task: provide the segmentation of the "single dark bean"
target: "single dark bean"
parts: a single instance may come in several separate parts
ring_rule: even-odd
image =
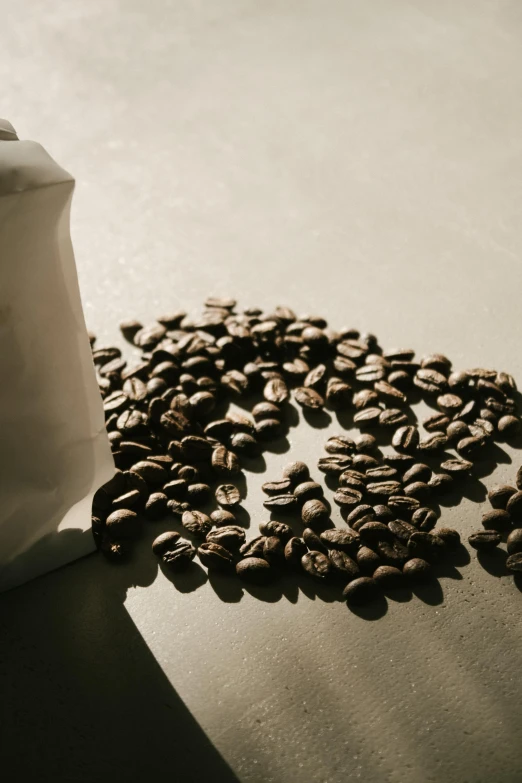
[[[291,492],[279,495],[273,496],[264,501],[263,504],[266,509],[284,512],[292,512],[298,505],[296,497]]]
[[[394,589],[403,586],[405,579],[403,572],[399,569],[393,566],[380,566],[373,572],[373,579],[383,590]]]
[[[188,485],[186,499],[191,505],[203,505],[209,501],[211,496],[211,490],[210,486],[204,483],[196,483]]]
[[[210,530],[206,535],[206,541],[209,543],[216,543],[230,551],[234,551],[243,546],[245,542],[245,533],[244,529],[237,525],[222,526],[215,530]]]
[[[333,455],[326,457],[320,458],[318,462],[318,469],[327,475],[338,476],[352,465],[352,458],[348,456]]]
[[[507,551],[508,555],[513,555],[517,554],[522,553],[522,528],[515,528],[509,535],[507,539]]]
[[[204,542],[198,547],[197,552],[199,559],[204,566],[211,570],[215,569],[227,571],[232,569],[233,565],[233,555],[225,548],[216,543]]]
[[[356,553],[356,552],[360,545],[360,535],[349,530],[343,530],[332,528],[321,532],[319,537],[322,543],[329,548],[342,550],[351,553]]]
[[[292,529],[289,525],[273,520],[261,522],[259,525],[259,532],[265,536],[275,536],[279,538],[284,542],[288,541],[293,535]]]
[[[420,507],[415,510],[411,517],[411,524],[418,530],[424,532],[430,532],[435,527],[438,517],[434,510],[428,507]]]
[[[412,581],[427,581],[431,576],[432,572],[431,565],[426,560],[416,557],[408,560],[403,566],[403,574]]]
[[[513,415],[508,414],[501,417],[498,422],[498,432],[503,436],[507,438],[515,437],[521,433],[522,429],[522,422],[520,419]]]
[[[345,598],[349,604],[360,605],[368,602],[372,600],[377,596],[378,590],[378,586],[374,579],[367,577],[360,577],[351,581],[343,590],[343,598]]]
[[[309,500],[322,498],[324,493],[321,485],[313,481],[306,481],[297,485],[294,490],[294,495],[297,499],[299,503],[303,503]]]
[[[333,454],[350,455],[354,453],[356,449],[356,445],[353,439],[347,436],[341,435],[333,436],[328,439],[324,447],[328,453]]]
[[[510,513],[514,520],[520,520],[522,517],[522,491],[519,490],[509,498],[506,506],[506,510]]]
[[[145,516],[152,521],[157,521],[163,518],[167,513],[168,509],[167,504],[168,500],[167,495],[161,492],[155,492],[150,495],[145,506]]]
[[[506,484],[499,484],[501,485],[496,485],[491,488],[488,493],[488,499],[492,507],[496,509],[505,509],[510,498],[517,492],[516,488]]]
[[[494,509],[494,510],[484,513],[482,517],[482,524],[485,528],[502,532],[512,527],[512,517],[506,510],[500,509]]]
[[[285,560],[291,567],[300,569],[302,558],[307,551],[307,547],[303,540],[297,537],[292,537],[286,543],[284,551]]]
[[[215,526],[220,527],[228,526],[236,524],[236,518],[233,513],[227,510],[223,509],[217,509],[210,514],[210,518],[212,522]]]
[[[443,540],[436,535],[430,532],[424,532],[420,531],[414,533],[410,538],[407,546],[410,557],[419,557],[430,562],[435,562],[439,560],[445,552],[446,546]]]
[[[508,570],[516,574],[522,573],[522,552],[518,552],[508,556],[505,564]]]
[[[407,543],[410,537],[417,529],[414,525],[402,520],[390,520],[388,523],[388,527],[391,532],[403,543]]]
[[[273,580],[274,576],[274,572],[268,561],[263,558],[250,556],[238,562],[236,566],[236,572],[239,577],[245,581],[258,585],[263,585]]]
[[[392,440],[393,447],[400,451],[415,451],[419,443],[419,433],[417,428],[413,426],[404,426],[398,428],[394,434]]]
[[[471,534],[468,538],[468,543],[475,549],[481,551],[490,551],[497,547],[501,540],[501,534],[494,530],[480,530]]]
[[[221,445],[213,450],[211,461],[216,474],[224,476],[232,476],[237,475],[240,471],[240,465],[237,457],[234,452],[229,451],[225,446]]]
[[[331,572],[331,564],[327,555],[319,551],[312,550],[312,551],[307,552],[302,556],[301,563],[303,570],[315,579],[322,581],[328,578]]]
[[[167,531],[156,538],[152,544],[152,551],[156,556],[160,557],[180,541],[180,534],[175,531]]]
[[[138,536],[141,530],[141,520],[137,513],[131,510],[125,509],[121,509],[113,512],[107,517],[106,524],[106,530],[112,540],[134,538]]]
[[[207,515],[199,511],[191,510],[187,510],[182,514],[181,522],[184,528],[193,535],[199,538],[205,538],[210,531],[212,526],[212,523]]]
[[[460,533],[459,535],[458,531],[450,528],[438,528],[435,532],[436,535],[444,541],[448,550],[454,550],[458,548],[461,542]]]
[[[411,482],[419,481],[424,482],[428,482],[432,475],[432,470],[428,465],[421,463],[415,463],[403,474],[403,481],[405,485]]]

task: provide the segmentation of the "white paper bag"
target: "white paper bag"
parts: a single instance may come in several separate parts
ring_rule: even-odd
[[[90,529],[92,493],[114,474],[114,466],[104,425],[104,417],[81,304],[69,226],[74,180],[37,143],[18,140],[12,125],[0,119],[0,590],[4,590],[93,551],[94,545]]]

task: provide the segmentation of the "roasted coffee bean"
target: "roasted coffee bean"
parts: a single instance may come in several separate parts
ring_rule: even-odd
[[[259,525],[259,530],[261,534],[268,537],[275,536],[279,538],[284,542],[288,541],[292,537],[293,533],[291,528],[289,525],[273,520],[262,522]]]
[[[289,480],[293,487],[303,482],[308,481],[310,477],[309,468],[304,462],[298,461],[294,461],[294,462],[287,464],[283,470],[283,479]]]
[[[363,389],[353,394],[352,402],[356,410],[361,411],[369,407],[373,407],[378,402],[379,398],[378,394],[374,390],[368,389]]]
[[[230,446],[233,451],[251,458],[257,457],[260,452],[260,445],[255,437],[249,433],[237,432],[230,437]]]
[[[461,542],[460,535],[456,530],[449,528],[438,528],[435,532],[436,535],[443,540],[448,550],[454,550],[458,548]]]
[[[294,495],[301,504],[309,500],[322,498],[324,493],[321,485],[313,481],[306,481],[297,485],[294,490]]]
[[[276,567],[283,564],[284,560],[284,545],[281,539],[276,536],[267,536],[264,542],[263,553],[263,558],[269,562],[272,566]]]
[[[152,543],[152,551],[156,556],[160,557],[167,552],[180,541],[180,533],[173,531],[168,531],[158,536]]]
[[[245,542],[245,533],[244,529],[236,525],[230,525],[226,526],[222,526],[215,530],[210,530],[206,535],[206,541],[209,543],[215,543],[221,545],[230,551],[234,551],[243,546]]]
[[[122,391],[116,391],[108,395],[104,400],[103,405],[105,413],[119,412],[126,408],[130,404],[130,400],[127,394]]]
[[[361,503],[363,495],[361,491],[348,486],[349,487],[339,487],[334,494],[333,498],[335,503],[342,508],[352,508]],[[313,502],[312,500],[307,502]],[[363,489],[364,485],[362,485]]]
[[[436,413],[431,415],[423,420],[423,425],[425,430],[431,433],[438,432],[442,432],[444,433],[446,429],[450,422],[450,420],[446,414]]]
[[[236,566],[236,574],[242,579],[248,582],[258,585],[263,585],[273,580],[275,574],[267,560],[259,557],[249,556],[238,562]]]
[[[522,552],[518,552],[507,557],[505,565],[507,569],[513,573],[517,574],[522,573]]]
[[[385,464],[370,468],[366,472],[365,476],[368,481],[374,482],[390,480],[394,481],[399,479],[399,473],[397,469]]]
[[[419,557],[431,563],[436,562],[441,558],[444,553],[446,547],[444,541],[435,534],[430,532],[417,531],[410,538],[407,546],[410,557]]]
[[[320,458],[318,462],[318,469],[327,475],[338,476],[346,470],[352,465],[352,458],[348,456],[334,455],[326,457]]]
[[[414,378],[414,384],[423,391],[428,394],[436,394],[438,395],[445,391],[447,384],[447,380],[445,376],[436,370],[425,366],[418,370]]]
[[[516,382],[512,376],[507,373],[503,372],[498,372],[495,378],[495,383],[503,392],[507,394],[511,394],[517,390]]]
[[[227,510],[221,508],[214,511],[210,514],[210,518],[213,524],[219,527],[234,525],[236,524],[236,518],[233,513]]]
[[[190,462],[210,459],[213,450],[210,442],[205,438],[198,436],[191,435],[182,438],[181,443],[183,457]]]
[[[220,419],[209,423],[204,430],[206,436],[222,442],[227,441],[232,435],[234,431],[234,425],[229,419]]]
[[[286,494],[277,495],[270,497],[263,502],[264,507],[270,510],[285,512],[290,512],[296,509],[298,505],[296,497],[291,493],[284,493]]]
[[[428,507],[420,507],[414,511],[411,517],[411,524],[418,530],[424,532],[430,532],[435,527],[437,520],[437,515],[434,510]]]
[[[428,482],[428,486],[431,488],[434,493],[442,495],[452,490],[454,486],[454,481],[451,475],[444,473],[440,473],[438,474],[434,474]]]
[[[483,514],[482,519],[482,524],[484,528],[497,531],[502,532],[512,527],[512,519],[510,514],[506,510],[500,509],[494,509],[496,510],[489,511]]]
[[[437,453],[443,450],[447,444],[447,436],[442,432],[433,432],[428,436],[420,440],[418,448],[422,454],[429,455]]]
[[[167,495],[161,492],[155,492],[150,495],[145,506],[145,516],[152,521],[157,521],[163,518],[167,513],[168,509],[167,504],[168,500]]]
[[[148,485],[162,485],[166,483],[168,479],[168,475],[165,469],[157,463],[145,460],[146,461],[140,461],[133,465],[130,470],[141,477]]]
[[[492,438],[495,432],[495,426],[490,421],[478,418],[472,423],[470,423],[468,428],[471,436],[483,439],[487,439]]]
[[[282,436],[282,425],[280,419],[263,419],[256,424],[255,431],[255,435],[258,440],[263,442],[275,440]]]
[[[415,451],[419,443],[419,434],[418,429],[414,426],[409,425],[398,428],[394,434],[392,440],[392,444],[394,448],[400,451]]]
[[[352,406],[352,389],[350,385],[340,378],[330,378],[328,381],[326,390],[325,399],[329,407],[333,410],[342,410]],[[313,390],[317,391],[316,386]]]
[[[136,458],[140,458],[145,459],[152,454],[152,448],[146,444],[138,442],[121,440],[119,444],[119,450],[124,454],[133,456]]]
[[[522,517],[522,491],[518,491],[510,497],[508,501],[506,506],[506,510],[510,513],[514,520],[520,520]]]
[[[241,503],[241,496],[239,490],[235,485],[229,484],[224,484],[217,487],[215,491],[215,496],[218,503],[225,508],[233,508]]]
[[[185,502],[181,502],[173,499],[168,501],[167,506],[169,511],[176,516],[182,517],[183,513],[191,510],[190,505]]]
[[[135,333],[133,340],[135,345],[145,350],[148,350],[155,347],[162,339],[166,334],[166,326],[156,323],[143,327]]]
[[[397,539],[404,543],[408,542],[409,538],[417,529],[414,525],[402,520],[392,520],[388,522],[388,527],[389,529]]]
[[[388,523],[392,519],[394,519],[394,515],[391,509],[387,505],[383,504],[378,504],[373,507],[374,516],[376,520],[381,522]]]
[[[517,492],[516,488],[506,484],[499,485],[496,485],[491,488],[488,493],[488,499],[492,507],[496,509],[505,509],[510,498]]]
[[[257,403],[252,410],[252,415],[255,422],[259,422],[265,419],[280,419],[282,414],[280,407],[274,403],[266,402]]]
[[[484,530],[475,531],[468,538],[468,543],[475,549],[481,551],[490,551],[496,547],[501,541],[501,535],[495,530]]]
[[[348,469],[341,474],[338,479],[340,487],[345,487],[357,490],[362,493],[365,491],[366,476],[359,471],[352,469]]]
[[[367,574],[372,574],[382,563],[380,556],[373,550],[365,546],[361,546],[356,555],[356,560],[361,571]]]
[[[349,530],[343,530],[332,528],[322,532],[319,537],[322,543],[329,548],[342,550],[351,553],[356,553],[360,544],[360,536],[356,533]]]
[[[358,532],[362,540],[366,544],[376,544],[381,541],[391,541],[393,537],[392,533],[386,524],[378,521],[370,521],[359,527]]]
[[[140,518],[136,512],[128,509],[120,509],[112,512],[106,519],[106,530],[111,540],[128,539],[136,538],[139,534],[141,530],[141,522]]]
[[[387,504],[392,511],[400,517],[404,515],[408,518],[421,506],[418,500],[414,498],[401,495],[394,495],[388,498]]]
[[[501,417],[498,422],[498,431],[503,437],[510,438],[519,435],[522,430],[522,422],[520,419],[513,415],[508,414]]]
[[[216,543],[204,542],[198,547],[197,552],[199,558],[202,564],[210,570],[214,569],[228,571],[233,567],[233,555],[225,548]]]
[[[345,584],[350,581],[360,576],[360,569],[356,562],[344,551],[335,549],[331,549],[328,555],[332,569],[332,574],[343,579]]]
[[[388,382],[396,388],[403,392],[409,392],[413,384],[412,381],[412,375],[407,370],[401,369],[396,369],[388,374]]]
[[[174,410],[167,410],[160,416],[160,424],[167,434],[175,438],[181,438],[189,432],[190,428],[190,423],[186,416],[179,412]]]
[[[346,599],[349,604],[358,605],[366,603],[374,599],[378,593],[378,587],[376,582],[372,578],[363,576],[350,581],[343,591],[343,598]]]
[[[431,576],[432,571],[429,562],[421,558],[416,557],[408,560],[403,567],[403,574],[412,581],[427,581]]]
[[[356,364],[350,359],[346,357],[340,356],[336,356],[333,361],[333,368],[337,375],[344,378],[348,378],[352,377],[354,373],[356,368]]]
[[[448,384],[451,390],[459,394],[467,392],[470,382],[470,376],[464,371],[459,371],[457,372],[453,372],[449,375],[448,380]]]
[[[289,391],[287,385],[281,376],[277,376],[268,380],[264,388],[264,396],[266,401],[277,404],[281,404],[289,398]]]
[[[450,459],[441,463],[440,466],[446,473],[456,477],[469,474],[473,467],[473,463],[464,459]]]
[[[301,560],[307,550],[307,546],[301,538],[295,537],[291,537],[285,545],[284,554],[286,562],[293,568],[301,568]]]
[[[450,443],[455,443],[470,435],[469,427],[467,423],[458,419],[449,423],[446,429],[446,435]]]
[[[447,393],[443,395],[440,395],[437,399],[437,405],[443,413],[453,416],[463,407],[463,401],[457,394]]]
[[[185,480],[188,484],[197,483],[200,477],[199,471],[194,466],[188,465],[184,465],[179,468],[178,473],[178,478]]]
[[[139,435],[147,435],[147,428],[148,420],[145,414],[137,410],[126,410],[118,417],[117,426],[125,439],[141,436]]]
[[[353,522],[354,523],[370,514],[373,516],[374,514],[374,510],[372,506],[364,504],[359,504],[352,509],[346,518],[347,525],[353,526]]]
[[[358,367],[355,372],[355,376],[358,382],[362,384],[369,384],[371,385],[385,378],[386,374],[385,368],[382,365],[374,363],[370,363]]]
[[[213,469],[218,475],[227,476],[237,475],[241,470],[238,459],[235,453],[227,449],[223,444],[214,449],[211,460]]]
[[[457,443],[456,449],[460,456],[466,459],[472,459],[477,457],[484,448],[485,442],[483,438],[472,437],[468,437],[461,440]]]
[[[168,499],[174,499],[180,501],[184,501],[187,496],[188,482],[182,479],[177,479],[167,483],[163,487],[163,491]]]
[[[325,553],[329,552],[326,546],[321,540],[318,534],[310,528],[305,528],[303,531],[302,536],[306,545],[309,550],[314,551],[320,551]]]
[[[165,392],[168,388],[167,383],[161,378],[156,377],[149,380],[146,385],[147,390],[147,394],[149,398],[153,398],[158,397]]]
[[[354,422],[359,428],[377,426],[379,422],[379,418],[381,414],[381,408],[375,407],[367,407],[357,412],[354,416]]]
[[[508,555],[513,555],[517,554],[522,553],[522,528],[515,528],[509,535],[507,539],[507,551]]]
[[[105,348],[99,348],[93,351],[92,356],[94,364],[101,366],[105,365],[111,361],[118,360],[121,356],[121,350],[116,347],[109,347]]]
[[[380,498],[384,497],[388,498],[393,495],[397,495],[400,493],[402,486],[401,482],[390,480],[389,481],[371,482],[366,486],[366,493],[371,498]]]
[[[373,580],[384,590],[397,588],[403,586],[405,579],[403,572],[399,569],[393,566],[388,566],[380,566],[373,572]]]
[[[200,511],[188,510],[183,513],[181,520],[182,525],[188,532],[197,537],[204,539],[211,530],[212,524],[208,516]]]
[[[325,364],[319,364],[307,373],[303,386],[321,390],[327,381],[327,368]]]
[[[141,499],[141,493],[137,490],[132,490],[114,499],[112,503],[112,509],[132,509],[139,503]]]
[[[324,449],[330,454],[350,455],[354,453],[356,448],[355,443],[352,438],[342,435],[330,437],[326,443]]]
[[[362,526],[369,522],[372,522],[376,520],[375,513],[369,513],[364,516],[351,523],[350,528],[357,532],[358,532]]]
[[[361,435],[355,439],[356,449],[361,455],[365,455],[372,454],[377,448],[377,442],[376,437],[370,434],[366,433]]]
[[[329,520],[329,512],[328,508],[323,501],[317,499],[313,499],[305,502],[302,507],[301,512],[301,519],[306,526],[315,529],[315,527],[320,526]]]
[[[367,454],[357,453],[352,458],[352,468],[359,471],[364,472],[376,467],[379,467],[380,463],[378,459]]]
[[[304,571],[315,579],[322,581],[326,580],[331,575],[331,564],[327,555],[319,551],[312,550],[302,555],[301,564]]]
[[[426,501],[429,497],[431,493],[431,489],[426,483],[419,481],[415,481],[405,485],[403,491],[406,496],[415,498],[421,502]]]
[[[516,479],[515,483],[518,490],[522,490],[522,465],[518,470],[516,475]]]
[[[415,463],[404,473],[403,478],[404,485],[414,481],[428,482],[432,474],[432,470],[428,465],[421,463]]]
[[[450,360],[445,355],[437,353],[424,357],[421,361],[421,367],[435,370],[445,375],[446,375],[450,372],[452,364]]]
[[[123,473],[125,480],[126,488],[128,492],[133,489],[137,489],[143,497],[147,496],[149,491],[146,481],[137,473],[130,471],[124,471]]]
[[[413,455],[405,453],[392,453],[386,455],[386,462],[391,466],[396,468],[400,472],[404,472],[415,463],[415,459]]]
[[[399,409],[391,408],[382,411],[379,416],[379,425],[383,427],[393,428],[398,427],[407,426],[408,422],[408,418],[404,412]]]
[[[314,389],[305,387],[300,387],[295,390],[294,394],[296,402],[302,407],[309,410],[322,410],[325,402],[323,397]]]
[[[408,348],[396,348],[384,352],[383,355],[384,358],[390,361],[410,361],[414,358],[415,354],[415,350]]]

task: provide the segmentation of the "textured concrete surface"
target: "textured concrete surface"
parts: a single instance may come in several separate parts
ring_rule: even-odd
[[[185,304],[195,308],[208,292],[236,294],[242,304],[290,304],[298,310],[328,314],[332,325],[354,325],[377,334],[385,346],[410,345],[421,353],[445,351],[458,367],[489,365],[510,371],[522,382],[520,295],[522,115],[521,5],[499,0],[329,2],[168,2],[48,0],[44,10],[33,0],[18,4],[2,3],[0,70],[4,113],[23,137],[39,140],[79,180],[73,208],[73,233],[87,320],[103,342],[117,339],[116,322],[127,315],[145,319]],[[357,615],[325,596],[287,584],[264,595],[211,580],[196,569],[191,582],[170,583],[142,547],[135,563],[117,572],[93,556],[0,598],[3,760],[38,781],[155,780],[164,772],[181,781],[239,781],[243,783],[342,783],[356,779],[395,783],[516,783],[522,764],[519,660],[521,595],[510,578],[472,562],[448,569],[437,591],[419,592],[406,602],[390,601],[378,612]],[[496,475],[486,475],[459,507],[443,510],[443,521],[465,533],[478,526],[486,486],[512,478],[522,456],[502,446]],[[315,462],[328,432],[340,430],[335,420],[324,429],[292,428],[287,453],[268,454],[266,475],[275,476],[290,454]],[[248,475],[248,507],[253,528],[263,517],[260,488],[265,474]]]

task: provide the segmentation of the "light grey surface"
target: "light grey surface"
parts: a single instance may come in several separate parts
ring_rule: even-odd
[[[44,12],[34,0],[0,6],[9,23],[1,34],[2,110],[22,136],[38,139],[79,181],[73,209],[73,233],[87,320],[103,342],[117,338],[116,322],[125,315],[147,318],[182,305],[197,306],[208,292],[236,294],[243,305],[288,303],[298,310],[327,314],[333,326],[352,325],[377,333],[385,347],[408,344],[420,352],[445,351],[458,367],[484,365],[509,370],[521,381],[520,255],[522,18],[520,3],[496,1],[246,2],[191,3],[49,0]],[[443,597],[388,603],[387,614],[371,622],[341,605],[290,590],[265,602],[240,589],[224,601],[209,582],[188,593],[179,591],[157,571],[143,548],[136,564],[116,573],[94,556],[0,598],[0,619],[8,639],[3,653],[2,721],[7,760],[37,771],[41,780],[153,779],[185,747],[196,767],[178,772],[178,780],[231,780],[204,734],[243,783],[338,783],[359,779],[397,783],[514,783],[520,779],[520,594],[510,579],[485,572],[475,559],[441,579]],[[290,435],[291,454],[315,463],[327,433],[303,424]],[[467,498],[459,508],[444,510],[443,521],[465,532],[477,527],[481,506]],[[254,527],[263,517],[260,488],[264,473],[248,476],[248,506]],[[520,457],[503,448],[505,462],[483,484],[512,478]],[[267,475],[275,476],[289,454],[267,455]]]

